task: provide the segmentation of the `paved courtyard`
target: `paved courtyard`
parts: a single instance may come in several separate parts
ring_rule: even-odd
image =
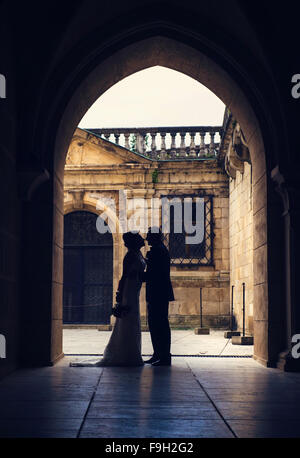
[[[300,374],[289,374],[263,367],[250,358],[204,358],[180,357],[174,358],[172,367],[107,368],[83,367],[69,367],[70,361],[74,361],[74,357],[65,357],[54,367],[19,370],[0,381],[0,437],[18,437],[143,438],[199,438],[272,437],[300,437]],[[95,356],[87,358],[95,360]]]
[[[253,352],[253,346],[242,346],[232,345],[230,339],[224,339],[224,331],[217,331],[211,330],[210,335],[195,335],[193,330],[172,330],[171,335],[172,339],[171,352],[174,355],[199,355],[206,356],[210,355],[215,356],[244,355],[252,356]],[[96,329],[64,329],[63,334],[63,348],[66,355],[73,355],[77,354],[84,355],[102,355],[112,331],[99,331]],[[142,351],[143,355],[151,355],[153,351],[149,332],[142,332]]]

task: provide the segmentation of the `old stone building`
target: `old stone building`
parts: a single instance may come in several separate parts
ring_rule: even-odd
[[[0,93],[0,191],[0,346],[1,409],[0,432],[1,437],[114,437],[167,438],[224,437],[299,437],[299,375],[279,371],[300,371],[300,360],[295,337],[300,334],[300,226],[299,81],[298,43],[299,2],[250,1],[136,0],[106,2],[97,0],[25,2],[5,0],[0,3],[0,74],[5,76],[6,91]],[[241,328],[241,307],[244,291],[248,316],[245,325],[250,331],[253,304],[254,361],[234,358],[193,358],[175,359],[172,368],[144,368],[140,371],[106,368],[82,369],[71,368],[63,352],[64,217],[81,211],[89,193],[85,188],[68,197],[70,208],[64,208],[64,177],[67,152],[79,122],[94,102],[112,86],[133,73],[158,65],[179,71],[201,83],[218,96],[229,110],[222,142],[219,148],[220,167],[230,175],[219,174],[227,183],[229,217],[228,224],[229,272],[226,279],[229,286],[228,309],[231,305],[231,286],[237,323]],[[148,172],[156,160],[127,164],[124,156],[117,169],[119,181],[125,168],[133,168],[127,179],[133,180],[137,167],[144,193],[163,185],[162,176],[168,181],[189,167],[190,183],[199,189],[199,177],[193,171],[208,167],[215,161],[194,160],[186,165],[157,161],[161,174]],[[213,268],[198,266],[193,270],[172,266],[172,275],[212,276]],[[103,192],[110,186],[104,171],[101,190],[95,178],[100,172],[90,162],[90,191]],[[86,251],[93,244],[109,256],[116,245],[107,236],[106,240],[86,239]],[[77,242],[69,231],[66,235],[70,252]],[[187,187],[187,183],[176,183],[176,191]],[[95,206],[85,208],[93,215]],[[135,191],[135,183],[131,181],[129,189]],[[168,168],[174,172],[161,173]]]
[[[1,11],[1,73],[7,81],[6,98],[1,99],[1,211],[0,231],[1,275],[1,333],[7,340],[7,358],[0,361],[0,375],[4,376],[22,365],[52,365],[62,358],[63,262],[64,176],[66,154],[76,127],[91,105],[110,87],[135,72],[158,65],[182,72],[204,85],[218,96],[229,109],[240,126],[248,145],[251,164],[243,159],[242,137],[240,166],[224,144],[224,163],[231,176],[229,186],[229,230],[228,245],[231,268],[226,280],[229,284],[230,298],[226,300],[230,308],[231,289],[234,285],[234,303],[238,324],[244,282],[247,312],[251,316],[253,306],[254,358],[262,364],[289,370],[299,367],[299,361],[292,357],[292,337],[300,332],[299,291],[296,280],[299,276],[299,157],[299,140],[297,134],[299,115],[299,100],[292,95],[292,79],[295,72],[295,48],[290,44],[297,42],[297,14],[291,14],[291,8],[277,4],[269,8],[267,1],[258,2],[158,2],[116,1],[113,8],[111,2],[76,2],[76,7],[54,0],[39,7],[34,3],[1,2]],[[284,35],[276,33],[278,22],[288,24]],[[246,194],[252,195],[252,224],[248,211],[251,203]],[[251,255],[253,259],[253,294],[251,294]],[[143,183],[147,176],[145,163],[141,178]],[[247,208],[237,200],[242,196],[247,202]],[[174,266],[172,275],[184,276]],[[253,235],[253,257],[251,253],[251,223]],[[206,161],[199,161],[197,168],[206,167]],[[187,165],[190,169],[191,183],[195,166]],[[159,164],[160,169],[171,166],[168,162]],[[262,9],[268,20],[261,21]],[[246,325],[249,329],[252,322],[248,318]],[[92,183],[93,192],[99,184]],[[129,166],[119,165],[119,171]],[[141,165],[131,164],[132,170]],[[79,192],[77,202],[82,202]]]
[[[199,246],[186,244],[184,234],[171,234],[164,238],[171,254],[171,277],[175,293],[175,301],[170,304],[170,323],[176,327],[189,327],[199,325],[201,307],[203,316],[203,324],[215,328],[229,328],[232,303],[236,324],[240,330],[243,326],[243,287],[245,291],[245,301],[246,331],[252,333],[253,299],[253,230],[252,225],[251,166],[236,154],[231,138],[233,131],[237,132],[233,141],[237,146],[242,134],[238,135],[238,127],[231,117],[225,116],[225,130],[221,144],[215,142],[215,134],[222,134],[223,128],[176,128],[138,129],[136,135],[138,148],[136,152],[129,151],[129,141],[130,129],[84,130],[77,128],[72,139],[67,155],[64,180],[65,243],[64,304],[64,323],[99,324],[108,325],[110,321],[110,310],[122,271],[122,262],[125,252],[117,212],[110,216],[111,211],[105,203],[112,198],[118,211],[120,206],[120,190],[126,192],[127,212],[129,216],[132,200],[145,199],[146,228],[151,225],[151,208],[155,199],[189,197],[194,200],[199,197],[205,200],[204,241]],[[115,228],[110,236],[96,234],[96,215],[108,215]],[[141,300],[142,321],[146,320],[145,294],[142,289]],[[83,235],[80,240],[70,240],[70,232]],[[126,148],[120,145],[120,137],[124,136]],[[94,231],[97,242],[91,240],[90,231]],[[185,142],[187,134],[191,136],[188,147]],[[163,144],[156,145],[159,135],[163,140]],[[152,137],[152,144],[144,142],[147,137]],[[160,226],[162,221],[162,214],[159,208]],[[169,134],[170,141],[168,146],[165,140]],[[78,280],[74,287],[74,277]],[[176,143],[177,135],[181,141]],[[80,254],[83,248],[85,255]]]
[[[258,209],[253,206],[252,183],[252,166],[248,146],[240,126],[233,117],[228,110],[226,110],[224,120],[224,133],[220,150],[219,159],[223,166],[229,178],[229,242],[230,264],[231,305],[233,309],[233,315],[238,330],[244,330],[250,334],[253,334],[253,299],[254,287],[253,264],[253,247],[257,240],[254,241],[253,215]]]

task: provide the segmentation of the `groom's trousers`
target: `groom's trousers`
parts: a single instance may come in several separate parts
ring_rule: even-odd
[[[159,302],[152,302],[148,303],[148,324],[152,342],[154,352],[153,356],[159,359],[164,360],[168,360],[170,356],[171,335],[168,317],[168,311],[169,301],[161,301]]]

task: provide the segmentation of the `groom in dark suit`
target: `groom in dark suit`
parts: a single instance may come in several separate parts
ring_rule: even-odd
[[[145,273],[146,289],[146,297],[148,312],[148,322],[154,353],[150,360],[144,362],[156,366],[166,366],[171,365],[171,354],[170,352],[171,338],[170,328],[168,318],[168,311],[169,301],[174,301],[173,289],[170,278],[170,256],[168,251],[162,240],[162,234],[158,227],[153,227],[148,230],[146,239],[151,248],[146,257],[147,263],[147,268]]]

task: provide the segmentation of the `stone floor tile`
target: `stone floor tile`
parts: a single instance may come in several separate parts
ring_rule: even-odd
[[[142,420],[130,420],[122,418],[123,419],[87,419],[81,431],[80,437],[85,438],[94,437],[109,438],[199,438],[227,438],[234,437],[231,431],[222,420],[211,420],[207,419],[203,420],[166,419],[154,420],[156,419]]]
[[[241,391],[234,390],[231,388],[223,388],[219,389],[213,388],[207,388],[206,391],[209,396],[214,402],[218,401],[231,402],[244,402],[248,403],[255,402],[269,402],[274,403],[283,404],[291,402],[296,402],[300,404],[300,391],[287,390],[277,389],[269,390],[261,389],[254,385],[251,389],[244,389]]]
[[[227,420],[231,419],[232,420],[279,420],[283,421],[290,420],[300,420],[300,405],[292,402],[283,404],[281,403],[259,402],[232,402],[216,401],[215,404],[223,416]]]
[[[87,410],[89,402],[85,401],[75,401],[77,402],[71,401],[1,401],[0,419],[25,419],[23,420],[40,418],[74,419],[83,418]]]
[[[175,418],[184,420],[189,419],[212,419],[219,420],[220,416],[209,401],[192,404],[184,404],[176,403],[167,405],[161,404],[156,405],[148,404],[149,405],[134,403],[121,403],[118,405],[110,403],[104,403],[93,401],[88,412],[87,418],[105,418],[109,419],[120,418],[137,419],[141,420],[152,419],[171,419]]]
[[[167,396],[162,396],[161,393],[144,391],[145,392],[132,394],[124,393],[117,393],[104,395],[100,392],[96,392],[94,399],[99,402],[109,402],[114,401],[118,404],[122,402],[137,402],[146,404],[155,403],[167,404],[184,402],[193,404],[205,401],[207,399],[205,395],[200,394],[190,395],[183,393],[175,393],[171,395]]]
[[[10,387],[0,388],[0,403],[7,401],[72,401],[89,401],[93,394],[94,389],[89,386],[79,385],[78,387],[58,386],[54,386],[50,387],[46,386],[33,387],[27,386],[26,388],[23,386],[18,389]]]
[[[171,332],[171,353],[175,355],[228,355],[253,355],[253,346],[233,346],[230,340],[224,338],[224,331],[211,330],[210,335],[195,335],[193,329],[187,330],[173,330]],[[99,331],[96,329],[63,329],[63,346],[65,354],[78,354],[97,355],[102,354],[107,344],[112,331]],[[142,353],[145,355],[152,355],[153,351],[149,332],[142,332]]]
[[[286,421],[278,420],[228,420],[228,423],[235,433],[239,438],[300,438],[300,420],[284,420]]]
[[[299,437],[300,393],[299,374],[283,373],[276,369],[269,369],[248,358],[173,358],[173,366],[156,368],[146,365],[140,368],[116,368],[68,367],[74,357],[66,357],[53,367],[20,370],[0,381],[0,437],[76,437],[83,421],[82,437],[233,437],[232,429],[237,437]]]
[[[69,419],[51,418],[26,419],[18,418],[13,419],[0,419],[0,437],[3,438],[76,438],[81,424],[82,420],[73,418]]]

